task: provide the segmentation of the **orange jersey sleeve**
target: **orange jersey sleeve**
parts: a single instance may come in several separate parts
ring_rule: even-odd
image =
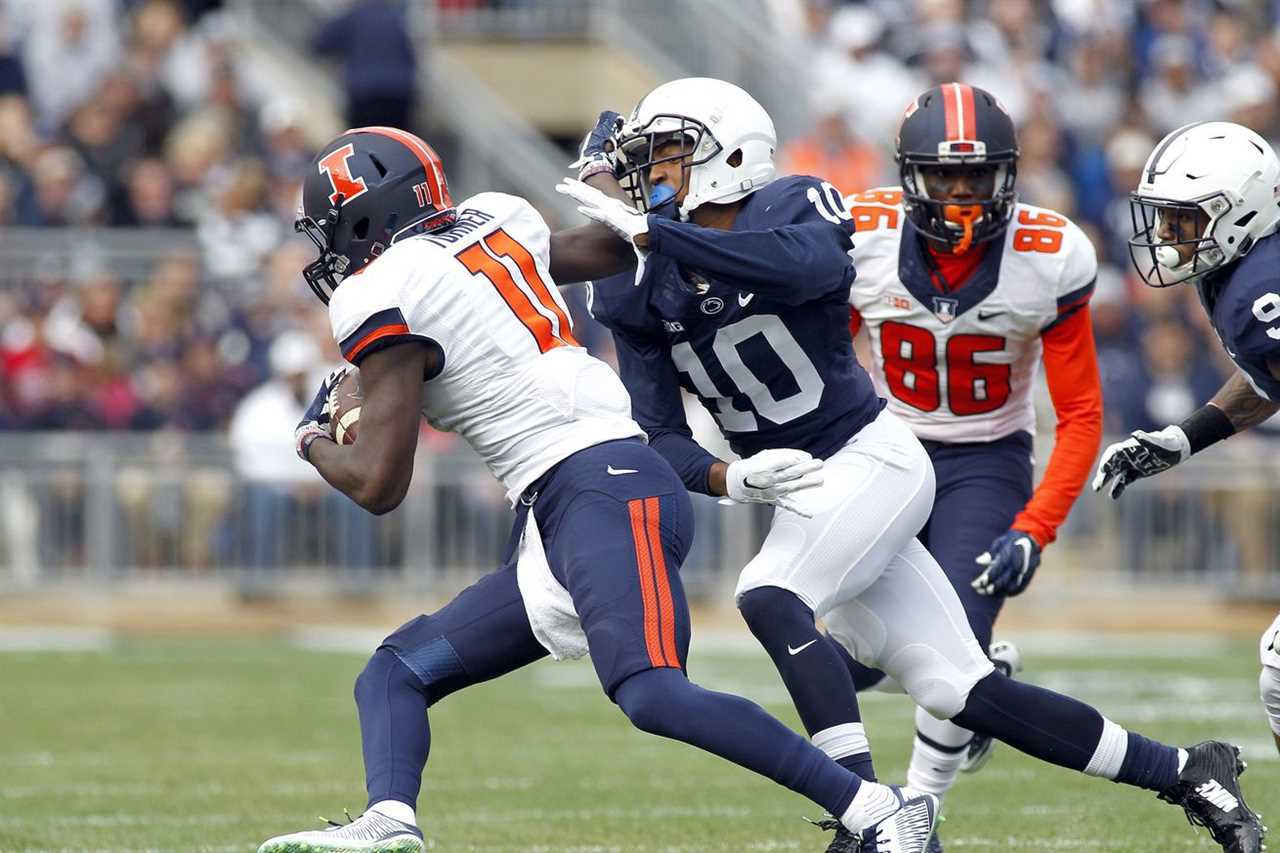
[[[1042,335],[1044,364],[1048,386],[1057,416],[1056,441],[1043,478],[1027,505],[1015,518],[1012,527],[1030,534],[1042,547],[1054,541],[1057,529],[1064,520],[1092,470],[1102,437],[1102,392],[1090,314],[1086,305],[1049,327]]]

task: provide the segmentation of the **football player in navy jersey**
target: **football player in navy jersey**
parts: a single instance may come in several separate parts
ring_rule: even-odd
[[[954,590],[934,559],[915,537],[932,509],[935,477],[926,452],[907,426],[885,407],[854,358],[847,319],[853,227],[836,188],[814,177],[775,177],[775,133],[769,115],[746,92],[721,80],[687,79],[664,84],[646,96],[625,121],[608,112],[584,142],[579,177],[559,185],[596,224],[552,237],[552,275],[560,283],[594,279],[588,303],[593,316],[613,331],[622,377],[632,397],[633,415],[692,491],[775,505],[772,524],[759,553],[742,571],[737,588],[738,608],[775,662],[814,743],[864,779],[851,808],[868,827],[856,835],[837,825],[829,851],[922,851],[932,835],[937,799],[914,790],[869,784],[875,775],[851,680],[837,650],[813,625],[821,617],[832,638],[863,663],[881,668],[932,714],[1061,766],[1160,792],[1210,829],[1225,851],[1257,852],[1261,846],[1262,826],[1242,802],[1235,748],[1215,742],[1180,751],[1127,731],[1076,700],[1007,678],[983,655]],[[715,417],[739,460],[722,462],[693,442],[680,401],[681,387],[696,395]],[[1198,790],[1226,791],[1237,804],[1229,813]],[[786,493],[785,486],[814,476],[819,461],[822,483]],[[905,821],[902,800],[919,808]]]
[[[1104,451],[1093,486],[1117,499],[1133,481],[1160,473],[1213,444],[1268,419],[1280,409],[1280,237],[1275,236],[1280,223],[1280,161],[1269,144],[1253,130],[1228,122],[1197,122],[1174,130],[1159,143],[1145,164],[1137,190],[1130,196],[1135,232],[1130,242],[1131,257],[1140,276],[1150,286],[1163,287],[1193,281],[1201,302],[1228,355],[1238,368],[1211,400],[1180,423],[1153,432],[1139,431]],[[1261,694],[1280,746],[1280,617],[1262,636]]]

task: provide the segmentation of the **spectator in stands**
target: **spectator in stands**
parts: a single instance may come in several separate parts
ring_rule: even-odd
[[[786,145],[781,152],[781,173],[817,176],[832,183],[845,196],[881,185],[887,164],[877,148],[854,132],[849,123],[849,111],[845,109],[844,100],[833,91],[819,97],[814,111],[817,117],[812,132]]]
[[[413,129],[417,96],[418,74],[418,57],[410,38],[402,4],[396,0],[351,0],[348,10],[325,22],[313,36],[311,46],[316,53],[337,58],[342,62],[347,118],[350,127],[389,126]]]
[[[341,545],[341,554],[332,554],[345,568],[371,567],[375,556],[372,517],[324,483],[314,469],[294,453],[292,431],[303,414],[325,369],[317,343],[306,332],[291,330],[278,335],[270,350],[271,378],[242,399],[232,417],[229,432],[235,470],[246,483],[240,518],[247,564],[258,567],[278,567],[289,561],[302,562],[301,542],[296,537],[301,531],[313,544],[341,529],[341,535],[332,538]]]
[[[115,0],[59,0],[59,2],[30,2],[10,9],[22,13],[26,20],[24,63],[39,126],[47,135],[56,132],[73,110],[91,97],[103,75],[118,64],[120,56],[119,34],[116,29],[119,14]]]

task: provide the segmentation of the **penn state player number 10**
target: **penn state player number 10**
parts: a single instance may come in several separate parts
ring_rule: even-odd
[[[824,384],[815,366],[777,315],[753,315],[716,330],[712,351],[741,394],[749,399],[757,412],[776,424],[785,424],[815,410],[821,402]],[[732,396],[723,394],[715,384],[690,343],[684,340],[672,346],[672,359],[677,369],[687,374],[701,397],[717,401],[717,410],[714,414],[722,429],[733,433],[757,430],[755,414],[734,407]],[[780,398],[745,364],[738,346],[755,335],[761,335],[794,378],[798,390]]]

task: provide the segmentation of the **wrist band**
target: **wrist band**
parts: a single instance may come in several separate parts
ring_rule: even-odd
[[[1233,435],[1236,431],[1226,413],[1213,404],[1206,404],[1187,417],[1180,425],[1188,439],[1191,455],[1215,443]]]

